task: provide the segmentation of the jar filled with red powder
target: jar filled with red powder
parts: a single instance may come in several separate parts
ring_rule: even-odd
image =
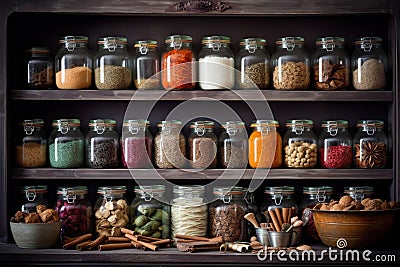
[[[318,150],[319,162],[322,168],[349,168],[352,163],[352,138],[348,131],[348,121],[344,120],[334,120],[330,121],[323,121],[321,124],[321,132],[318,138]]]

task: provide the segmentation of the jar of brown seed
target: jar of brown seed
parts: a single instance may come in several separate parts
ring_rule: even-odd
[[[189,154],[189,158],[191,161],[192,168],[198,169],[213,168],[217,167],[217,150],[218,140],[216,135],[214,132],[214,122],[210,121],[195,121],[190,124],[191,132],[188,139]]]

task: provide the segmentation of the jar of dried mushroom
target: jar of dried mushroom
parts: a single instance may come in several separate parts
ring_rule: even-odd
[[[381,90],[385,89],[386,85],[388,66],[388,59],[382,47],[382,37],[362,37],[355,40],[355,49],[351,57],[352,69],[353,85],[356,90]]]
[[[27,213],[36,212],[36,207],[39,205],[43,205],[47,207],[48,208],[50,208],[48,198],[48,189],[46,185],[32,185],[28,186],[25,186],[21,187],[19,191],[21,196],[20,195],[18,207],[21,207],[20,211]]]
[[[283,138],[283,144],[285,156],[285,163],[286,167],[293,168],[314,168],[317,164],[317,137],[313,130],[314,124],[312,120],[288,120],[286,123],[286,132]]]
[[[167,121],[160,121],[158,124],[158,132],[154,138],[154,157],[155,165],[159,168],[184,168],[186,163],[186,139],[181,130],[182,126],[182,122],[177,120],[169,120]]]
[[[208,219],[208,209],[205,198],[204,200],[205,187],[198,185],[191,185],[181,186],[175,185],[173,188],[173,198],[171,208],[171,228],[172,238],[175,238],[176,234],[206,237],[207,233]]]
[[[312,57],[314,88],[318,90],[336,90],[348,88],[350,84],[350,58],[345,48],[345,39],[341,37],[326,37],[322,38],[318,38],[315,43],[316,49]]]
[[[151,168],[152,164],[151,159],[152,159],[153,137],[149,129],[150,125],[150,122],[146,120],[125,120],[123,123],[121,141],[121,150],[122,154],[121,159],[123,166],[127,168]]]
[[[90,202],[88,198],[87,199],[88,190],[86,186],[72,186],[70,187],[58,187],[57,191],[58,199],[55,206],[55,211],[57,211],[60,219],[62,223],[61,230],[61,237],[75,237],[92,232],[92,207]]]
[[[344,195],[347,195],[351,197],[356,201],[361,202],[363,199],[368,198],[374,198],[374,188],[371,186],[351,186],[347,187],[344,187]]]
[[[219,163],[222,168],[246,168],[248,160],[248,138],[246,128],[244,122],[240,121],[228,121],[222,124],[222,131],[219,137]]]
[[[109,119],[96,119],[94,120],[90,120],[89,125],[89,131],[85,138],[86,154],[86,166],[93,168],[114,168],[118,167],[119,163],[118,156],[119,158],[119,136],[116,131],[116,121]]]
[[[283,218],[285,212],[286,216],[286,222],[290,213],[292,216],[297,216],[298,206],[294,199],[294,187],[290,186],[277,186],[271,187],[267,186],[264,191],[265,195],[265,199],[260,208],[264,214],[270,210],[274,210],[277,216]],[[270,219],[269,222],[273,222]],[[288,210],[291,209],[291,211]]]
[[[352,138],[348,131],[348,121],[344,120],[334,120],[330,121],[323,121],[321,124],[321,132],[318,138],[318,153],[319,163],[322,168],[349,168],[351,165],[353,160],[352,151],[353,150],[352,143]]]
[[[134,46],[133,65],[133,75],[134,83],[137,89],[156,89],[160,88],[160,58],[158,52],[158,42],[155,40],[140,40],[135,42]]]
[[[52,122],[53,130],[50,135],[48,141],[49,147],[49,151],[50,165],[55,168],[77,168],[82,166],[84,162],[84,136],[80,129],[80,119],[59,119]]]
[[[26,78],[26,85],[28,89],[51,89],[53,85],[54,67],[54,61],[49,48],[45,47],[33,47],[25,51],[26,57],[26,65],[27,69]]]
[[[95,224],[96,234],[100,235],[111,236],[124,236],[121,232],[121,227],[128,227],[130,219],[130,211],[129,206],[126,199],[126,186],[105,186],[103,187],[98,187],[97,192],[99,196],[93,208],[95,216]]]
[[[213,187],[213,193],[216,200],[209,205],[209,233],[210,237],[222,236],[223,242],[247,241],[247,230],[246,228],[247,224],[244,215],[248,212],[246,204],[243,197],[244,193],[244,189],[241,187]]]
[[[357,124],[357,131],[353,138],[353,146],[354,164],[356,168],[382,168],[386,167],[388,154],[388,138],[384,131],[384,122],[380,120],[360,120]]]
[[[189,158],[191,161],[192,168],[197,168],[201,169],[210,168],[216,168],[217,164],[217,152],[218,140],[216,135],[214,131],[214,122],[210,121],[195,121],[190,124],[191,131],[188,140],[189,154]]]
[[[143,185],[135,187],[135,198],[131,205],[131,223],[130,228],[141,235],[152,237],[165,239],[170,238],[170,225],[171,209],[165,197],[165,185]]]
[[[202,38],[202,48],[200,51],[198,56],[199,60],[199,85],[201,89],[205,90],[228,89],[232,89],[235,83],[235,76],[234,55],[230,47],[230,37],[224,36],[210,36]]]
[[[235,66],[238,71],[236,74],[238,76],[236,79],[238,87],[242,89],[253,89],[257,88],[262,89],[268,89],[270,82],[270,56],[266,49],[267,40],[263,38],[246,38],[240,40],[240,50],[235,58]]]
[[[123,37],[103,37],[98,39],[98,47],[97,52],[94,57],[95,84],[97,89],[127,89],[131,86],[132,80],[132,57],[127,48],[127,38]]]
[[[35,119],[31,120],[24,120],[22,123],[18,124],[18,131],[16,134],[16,144],[15,148],[16,164],[20,167],[41,167],[45,165],[47,158],[47,137],[43,129],[44,125],[44,121],[41,119]]]
[[[92,83],[92,57],[88,48],[88,37],[84,36],[66,36],[60,38],[59,41],[60,47],[55,57],[56,85],[58,89],[86,89],[91,87]]]
[[[274,120],[257,120],[252,122],[251,126],[253,130],[249,138],[249,165],[253,168],[279,168],[282,164],[282,139],[280,135],[277,130],[279,126],[279,122]]]
[[[161,56],[161,78],[162,86],[167,90],[172,90],[193,89],[196,84],[196,74],[197,72],[195,64],[196,58],[192,49],[192,37],[185,35],[173,35],[165,37],[165,42],[166,46],[164,51]]]
[[[285,37],[281,38],[278,38],[275,44],[275,49],[271,57],[273,72],[273,86],[275,89],[286,90],[299,90],[308,89],[310,82],[310,57],[305,48],[305,41],[303,37]]]

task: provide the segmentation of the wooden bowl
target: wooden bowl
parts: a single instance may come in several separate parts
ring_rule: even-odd
[[[18,247],[22,248],[37,249],[50,248],[54,247],[57,243],[59,239],[61,228],[61,221],[57,222],[51,223],[20,223],[10,222],[11,231],[15,242]]]
[[[360,211],[356,210],[340,211],[320,210],[312,209],[312,214],[314,219],[314,223],[318,234],[322,242],[326,245],[330,247],[345,248],[352,249],[371,248],[384,245],[385,240],[393,229],[395,215],[400,209],[395,209],[372,211]]]

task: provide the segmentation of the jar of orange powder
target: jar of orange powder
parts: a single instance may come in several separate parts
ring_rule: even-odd
[[[274,120],[257,120],[251,123],[251,127],[253,130],[249,138],[249,165],[253,168],[279,168],[282,164],[282,139],[277,129],[279,126],[279,122]]]

